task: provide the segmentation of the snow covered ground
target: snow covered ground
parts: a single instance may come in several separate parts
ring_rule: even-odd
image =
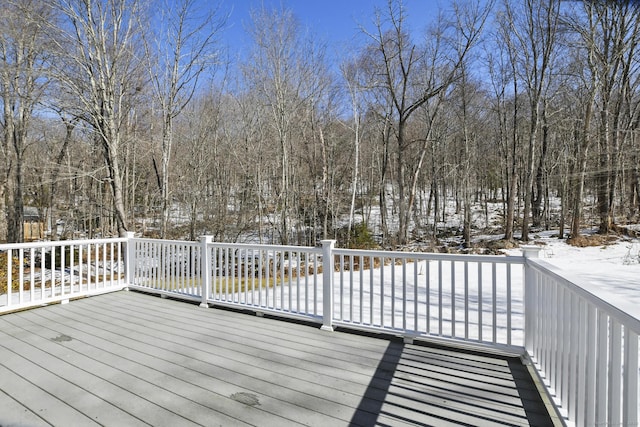
[[[350,323],[397,328],[406,328],[442,336],[461,336],[467,327],[470,340],[495,340],[500,343],[508,343],[507,333],[511,331],[513,344],[522,345],[523,329],[522,284],[521,267],[515,264],[510,272],[513,285],[508,291],[505,265],[498,265],[495,290],[490,265],[484,265],[482,283],[478,281],[478,265],[472,261],[465,267],[464,262],[451,263],[445,260],[441,266],[437,260],[414,262],[409,254],[406,266],[390,263],[372,270],[336,272],[334,276],[334,319]],[[640,239],[620,239],[614,243],[582,248],[571,246],[553,236],[556,232],[536,233],[533,243],[541,248],[539,257],[561,276],[640,320]],[[320,289],[315,292],[305,276],[301,281],[254,293],[219,296],[223,299],[251,305],[256,304],[277,310],[322,314],[323,295]],[[522,257],[522,249],[516,248],[505,251],[507,255]],[[505,312],[507,301],[511,301],[512,318],[508,320]],[[499,307],[495,321],[491,309],[494,299]]]
[[[541,245],[540,258],[561,270],[561,274],[568,279],[586,288],[590,291],[611,304],[623,309],[640,320],[640,239],[620,238],[617,242],[610,244],[581,248],[569,245],[564,241],[552,236],[558,232],[536,233],[534,242]],[[513,249],[505,252],[512,255],[520,254],[520,249]]]

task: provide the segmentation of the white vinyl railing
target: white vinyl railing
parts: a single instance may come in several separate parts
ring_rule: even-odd
[[[638,426],[640,369],[639,362],[640,307],[634,307],[634,313],[623,311],[589,292],[587,284],[580,285],[560,275],[556,268],[543,261],[528,259],[526,271],[526,349],[563,415],[576,426]]]
[[[638,426],[638,405],[640,316],[637,310],[622,310],[597,297],[587,286],[568,279],[547,263],[537,259],[538,248],[523,248],[524,255],[511,257],[354,250],[335,248],[335,241],[323,241],[322,247],[304,247],[218,243],[205,236],[198,242],[139,239],[130,234],[125,238],[0,245],[0,298],[0,313],[128,288],[199,302],[204,308],[212,305],[229,306],[280,316],[300,318],[319,323],[326,330],[342,327],[386,332],[404,336],[408,339],[425,338],[514,352],[530,358],[568,424],[581,425]]]
[[[322,312],[319,302],[318,293],[321,288],[319,272],[321,265],[320,259],[322,252],[319,248],[265,245],[258,247],[251,245],[210,243],[208,247],[208,256],[212,270],[212,279],[207,301],[216,304],[224,303],[271,311],[318,318]]]
[[[72,298],[120,290],[126,286],[124,258],[126,238],[113,239],[44,242],[0,245],[0,313],[56,302],[66,302]]]
[[[260,312],[273,312],[282,315],[301,316],[320,321],[322,314],[321,299],[318,294],[322,292],[322,249],[311,247],[214,243],[207,236],[199,242],[180,242],[145,239],[133,239],[133,278],[132,287],[151,292],[199,301],[204,305],[214,304],[250,308]]]
[[[369,251],[334,249],[335,272],[333,279],[333,319],[336,324],[386,330],[397,331],[408,337],[431,337],[482,344],[520,351],[524,344],[523,257],[449,255],[445,254]]]
[[[128,269],[131,273],[130,285],[135,288],[198,301],[202,298],[203,280],[201,272],[201,247],[197,242],[179,241],[170,241],[151,239],[131,239],[128,263]]]
[[[228,305],[321,322],[324,329],[332,329],[336,326],[392,332],[408,337],[429,337],[488,345],[522,353],[524,346],[523,257],[473,256],[336,249],[333,241],[324,241],[322,247],[307,247],[213,243],[206,236],[199,243],[140,239],[133,239],[132,287],[169,296],[198,300],[204,305]]]

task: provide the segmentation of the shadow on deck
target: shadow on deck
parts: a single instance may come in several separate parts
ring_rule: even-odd
[[[465,425],[482,426],[553,425],[526,367],[516,358],[502,357],[421,344],[406,344],[399,340],[339,332],[330,333],[302,324],[252,316],[228,310],[204,309],[194,305],[133,292],[119,292],[0,316],[0,425],[105,425],[204,426],[231,425],[283,426],[292,425],[341,426]]]

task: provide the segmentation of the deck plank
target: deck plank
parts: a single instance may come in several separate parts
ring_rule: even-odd
[[[39,313],[44,323],[56,325],[56,329],[73,338],[66,344],[68,348],[73,348],[76,353],[89,359],[99,360],[101,364],[96,370],[102,375],[121,376],[118,381],[128,384],[127,388],[136,390],[142,396],[152,396],[155,403],[159,405],[166,405],[176,411],[184,412],[187,417],[193,414],[203,413],[204,418],[198,422],[206,425],[209,410],[231,415],[223,420],[225,425],[232,423],[233,417],[242,422],[258,424],[269,420],[269,413],[264,411],[269,402],[261,401],[262,411],[255,411],[249,406],[228,397],[240,393],[249,393],[223,381],[225,377],[231,375],[220,367],[199,361],[197,352],[185,350],[183,346],[166,345],[168,341],[156,342],[153,337],[131,331],[123,335],[123,326],[118,326],[119,319],[112,319],[111,324],[107,324],[104,317],[96,315],[97,325],[83,325],[75,320],[78,316],[66,316],[50,312],[46,314]],[[286,426],[286,419],[277,416],[274,420]],[[77,324],[72,327],[61,327],[57,326],[68,322]],[[153,386],[150,390],[146,390],[147,383]],[[83,315],[83,309],[74,314]],[[152,424],[156,425],[161,421],[157,420]],[[191,407],[183,408],[183,404]]]
[[[165,360],[160,363],[168,363],[173,366],[178,366],[182,377],[190,373],[195,377],[193,381],[200,380],[200,376],[214,375],[220,382],[214,385],[218,391],[229,396],[235,393],[255,393],[272,398],[261,402],[262,410],[268,410],[269,404],[281,412],[289,406],[293,416],[305,420],[313,419],[315,413],[304,410],[321,411],[322,407],[293,406],[277,397],[292,391],[281,385],[290,379],[285,372],[266,372],[262,362],[257,364],[255,358],[246,357],[240,364],[232,352],[218,352],[214,346],[177,335],[171,336],[161,331],[144,334],[133,331],[128,333],[124,343],[125,347],[136,351],[144,357],[145,363],[152,363],[159,357]],[[304,394],[310,386],[307,381],[292,384],[298,386],[297,395],[305,406],[316,403],[318,399],[311,399]],[[328,403],[331,409],[327,415],[339,415],[341,409],[350,410],[350,408],[334,400]],[[126,325],[118,325],[119,320],[113,324],[100,327],[111,329],[114,339]],[[89,335],[98,333],[90,328]],[[208,373],[213,367],[215,374]],[[55,322],[62,319],[49,319]],[[102,322],[105,318],[97,317]],[[157,345],[157,340],[163,345]],[[139,363],[144,359],[138,358]],[[239,392],[238,387],[242,388]]]
[[[67,405],[59,399],[5,366],[0,366],[0,387],[3,391],[0,394],[0,425],[15,426],[48,426],[52,424],[57,424],[61,425],[70,422],[80,425],[99,425]],[[6,355],[0,348],[2,358]]]
[[[4,331],[10,330],[18,326],[0,318],[1,342],[15,350],[14,357],[3,360],[4,364],[26,379],[59,399],[79,412],[101,424],[108,422],[114,425],[155,424],[167,421],[188,425],[188,418],[183,418],[164,407],[161,403],[169,403],[174,395],[164,396],[167,401],[157,404],[145,398],[146,395],[159,396],[159,391],[151,388],[141,388],[127,378],[119,378],[108,370],[108,366],[98,361],[87,358],[54,341],[61,335],[42,336],[33,331],[28,338],[21,340]],[[150,414],[150,418],[136,420],[135,413],[140,411]],[[109,414],[107,421],[99,418],[105,414]],[[65,335],[63,341],[74,340]]]
[[[519,370],[512,359],[379,338],[362,334],[328,333],[308,325],[253,316],[233,311],[201,308],[196,305],[132,292],[118,292],[91,298],[0,316],[0,425],[226,425],[292,426],[297,425],[338,426],[398,425],[544,425],[548,418],[541,403],[528,398],[536,391],[524,369]]]

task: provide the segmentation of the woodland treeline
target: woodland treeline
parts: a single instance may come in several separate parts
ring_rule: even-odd
[[[454,202],[461,241],[468,246],[476,230],[473,216],[490,205],[500,208],[502,222],[489,227],[507,240],[530,240],[535,229],[557,228],[561,237],[578,237],[587,221],[605,235],[640,219],[639,67],[640,1],[501,0],[444,2],[440,15],[420,17],[422,28],[408,28],[408,11],[396,0],[364,17],[351,45],[331,46],[302,26],[290,9],[255,7],[246,28],[251,41],[244,52],[230,52],[223,44],[228,11],[190,0],[0,0],[0,131],[0,241],[18,242],[24,239],[25,207],[36,208],[54,239],[136,232],[149,236],[193,239],[207,233],[222,241],[252,241],[313,245],[323,238],[357,239],[370,230],[384,247],[403,245],[419,239],[437,239],[451,212],[444,207]]]

